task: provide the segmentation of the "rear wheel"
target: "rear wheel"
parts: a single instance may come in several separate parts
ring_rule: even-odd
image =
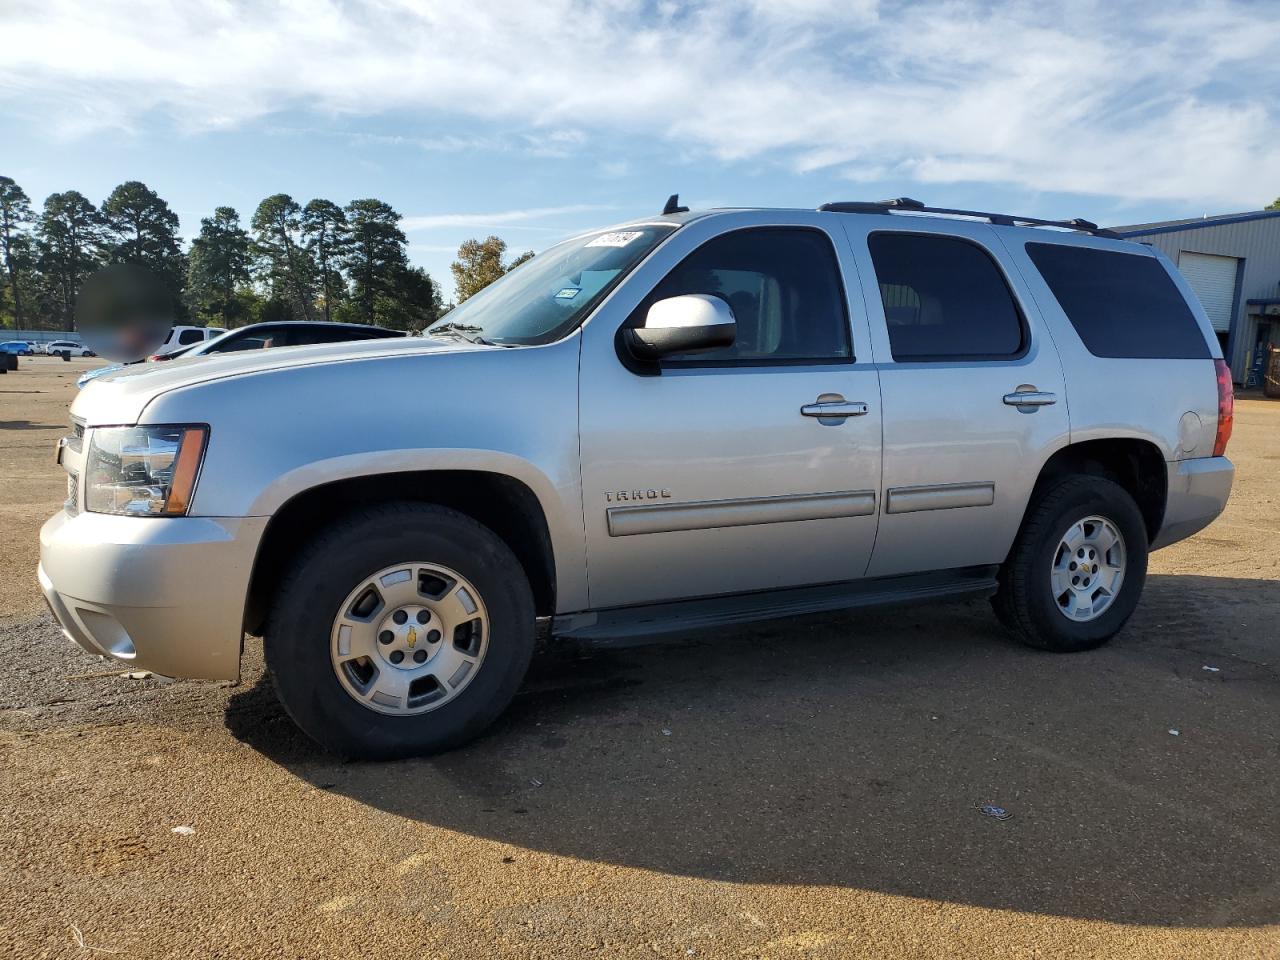
[[[343,756],[384,758],[436,752],[457,746],[477,736],[507,707],[525,673],[534,645],[533,597],[523,569],[506,544],[489,529],[453,509],[408,502],[369,509],[338,523],[304,550],[273,605],[264,634],[266,661],[279,697],[292,718],[314,739]]]
[[[1144,585],[1148,555],[1146,524],[1135,502],[1124,488],[1105,478],[1081,475],[1064,478],[1043,491],[1032,506],[1010,554],[1001,571],[999,590],[992,602],[999,617],[1025,644],[1062,653],[1098,647],[1119,632],[1135,609]]]

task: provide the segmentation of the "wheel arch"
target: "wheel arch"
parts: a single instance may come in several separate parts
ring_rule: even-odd
[[[538,616],[551,616],[555,611],[557,592],[556,554],[546,511],[535,491],[523,480],[497,471],[473,469],[427,469],[364,474],[319,483],[296,492],[272,512],[255,557],[246,598],[244,626],[247,633],[259,635],[272,598],[287,571],[289,558],[332,522],[359,508],[390,501],[417,501],[453,508],[491,529],[512,549],[528,576]]]
[[[1168,473],[1165,460],[1158,446],[1149,440],[1134,438],[1102,438],[1073,443],[1056,450],[1042,466],[1026,510],[1028,516],[1044,489],[1068,475],[1087,475],[1098,476],[1116,482],[1132,496],[1143,516],[1149,543],[1154,541],[1162,525],[1168,496]]]

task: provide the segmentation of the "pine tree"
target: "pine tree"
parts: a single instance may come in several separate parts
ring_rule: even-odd
[[[166,202],[142,182],[128,181],[116,187],[102,206],[105,250],[108,262],[133,264],[145,268],[160,278],[177,305],[183,289],[184,260],[178,235],[179,219]]]
[[[40,270],[49,311],[66,331],[73,331],[75,303],[82,283],[102,262],[101,250],[104,238],[101,216],[93,204],[76,190],[52,194],[46,200],[37,227],[37,245]]]
[[[399,227],[400,215],[384,202],[374,199],[359,199],[348,204],[345,211],[350,230],[350,243],[345,256],[345,265],[353,283],[354,299],[358,305],[361,322],[375,323],[378,297],[394,297],[401,276],[407,268],[406,237]]]
[[[14,328],[24,328],[25,318],[22,294],[23,282],[22,275],[29,268],[32,257],[32,244],[26,228],[35,218],[28,197],[12,178],[0,175],[0,256],[3,260],[7,283],[13,305]]]
[[[244,316],[244,305],[239,295],[250,280],[251,250],[249,234],[241,228],[238,214],[232,207],[217,207],[212,217],[202,218],[200,233],[193,242],[188,260],[186,297],[192,312],[207,324],[225,327],[235,326]]]
[[[350,230],[344,210],[331,201],[323,199],[312,199],[302,211],[301,230],[308,253],[315,266],[319,290],[323,303],[325,321],[332,320],[333,309],[346,297],[347,289],[341,268],[351,242]]]
[[[254,249],[260,273],[268,283],[273,298],[287,301],[295,317],[306,320],[314,319],[315,306],[314,287],[314,265],[302,243],[301,224],[301,208],[288,194],[277,194],[262,200],[250,222],[254,234]]]

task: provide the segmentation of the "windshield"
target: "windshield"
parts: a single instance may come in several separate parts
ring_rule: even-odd
[[[575,328],[627,273],[676,228],[676,224],[645,224],[618,230],[591,234],[566,241],[534,257],[463,302],[425,332],[429,336],[455,334],[468,339],[492,343],[529,345],[553,342]]]

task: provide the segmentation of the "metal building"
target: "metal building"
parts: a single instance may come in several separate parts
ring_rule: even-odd
[[[1221,342],[1224,356],[1229,360],[1234,381],[1245,386],[1259,386],[1268,345],[1280,346],[1280,210],[1249,212],[1117,227],[1111,228],[1124,237],[1154,246],[1169,256],[1198,295]]]

